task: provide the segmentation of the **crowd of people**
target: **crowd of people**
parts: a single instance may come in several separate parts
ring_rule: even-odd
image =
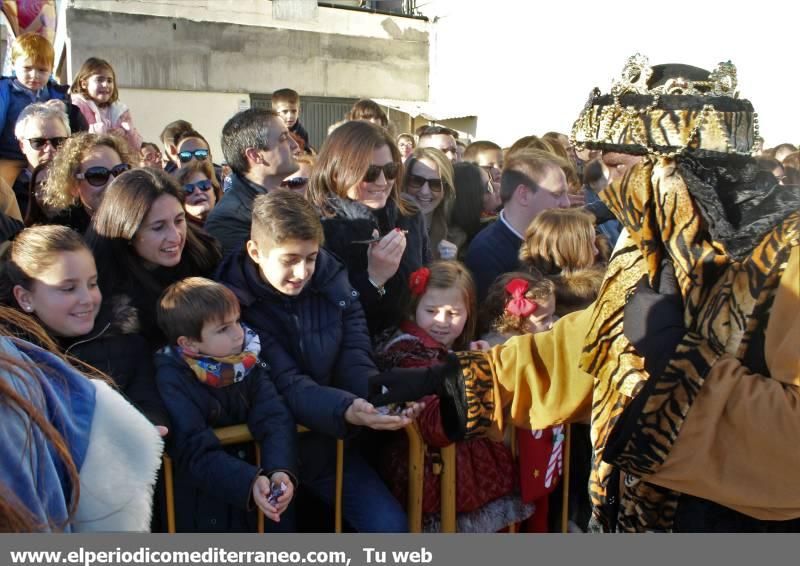
[[[404,427],[415,427],[425,442],[423,509],[425,530],[441,528],[441,447],[455,443],[459,532],[556,531],[568,518],[570,530],[800,530],[797,450],[788,448],[800,426],[798,353],[800,150],[791,144],[762,149],[749,102],[735,98],[720,79],[736,71],[656,66],[634,56],[610,96],[596,93],[570,132],[525,136],[506,149],[488,140],[464,141],[456,131],[435,124],[397,135],[378,103],[361,99],[316,149],[301,122],[301,97],[288,87],[272,93],[272,110],[246,109],[231,117],[220,132],[224,162],[213,157],[208,140],[183,118],[165,125],[159,143],[144,142],[119,94],[112,64],[93,56],[83,64],[68,90],[52,81],[53,48],[41,35],[23,34],[13,43],[14,76],[0,79],[0,327],[0,429],[0,528],[17,531],[165,530],[161,453],[166,450],[177,466],[174,496],[178,531],[249,531],[263,512],[270,533],[324,529],[336,495],[336,438],[345,440],[341,512],[348,528],[358,532],[402,532],[408,530],[408,443]],[[245,423],[261,452],[258,466],[250,446],[224,447],[213,429]],[[686,125],[685,129],[658,129],[653,112]],[[558,491],[565,465],[570,469],[567,506]],[[566,423],[571,424],[569,462],[564,462]],[[768,436],[755,457],[742,455]]]

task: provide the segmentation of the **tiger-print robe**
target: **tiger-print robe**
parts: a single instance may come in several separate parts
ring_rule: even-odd
[[[712,156],[707,160],[690,158],[666,159],[647,158],[631,169],[624,179],[604,191],[603,199],[628,230],[627,239],[617,245],[597,301],[589,310],[588,331],[580,358],[580,368],[592,377],[591,415],[594,456],[590,485],[595,524],[604,530],[636,531],[671,530],[679,493],[642,481],[664,462],[712,364],[726,352],[768,377],[763,357],[764,333],[775,291],[792,248],[799,244],[800,188],[772,186],[756,176],[753,163],[740,159],[732,179],[725,179],[727,158]],[[663,257],[671,259],[684,302],[684,321],[688,330],[663,375],[651,380],[643,368],[643,361],[623,335],[623,306],[643,274],[655,283]],[[502,350],[493,356],[469,355],[462,357],[462,376],[467,407],[466,436],[480,434],[498,418],[497,404],[530,403],[531,393],[518,390],[525,380],[515,377],[516,390],[499,392],[495,375]],[[539,407],[530,406],[531,426],[553,425],[542,420]],[[743,181],[744,198],[737,202],[736,184]],[[552,383],[558,379],[557,370],[544,365]],[[534,356],[530,362],[537,366],[543,361]]]

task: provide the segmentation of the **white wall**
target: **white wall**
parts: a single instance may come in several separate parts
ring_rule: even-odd
[[[676,62],[712,69],[718,62],[730,60],[738,67],[740,96],[751,100],[760,117],[761,131],[769,147],[787,141],[800,144],[800,73],[795,62],[797,41],[800,30],[800,2],[784,0],[767,3],[708,0],[670,0],[666,2],[648,2],[641,0],[588,1],[508,0],[425,0],[422,11],[433,20],[438,15],[431,41],[431,99],[439,104],[451,99],[478,112],[477,138],[490,138],[506,146],[521,136],[555,130],[568,132],[594,85],[607,93],[612,79],[618,76],[628,56],[638,51],[647,56],[652,64]]]
[[[145,141],[156,143],[161,147],[159,136],[165,124],[178,119],[186,119],[209,141],[214,162],[218,163],[223,160],[220,142],[221,131],[228,119],[241,109],[249,107],[249,95],[232,93],[209,93],[182,91],[150,90],[124,88],[120,90],[120,100],[129,106],[134,123]]]

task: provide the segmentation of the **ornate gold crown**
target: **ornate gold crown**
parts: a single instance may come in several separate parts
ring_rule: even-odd
[[[761,148],[757,115],[748,99],[738,99],[736,68],[730,61],[721,63],[711,72],[685,65],[666,65],[650,66],[647,58],[639,53],[628,59],[620,78],[614,82],[610,94],[603,95],[596,87],[591,93],[588,101],[572,128],[570,138],[575,146],[632,153],[675,156],[688,148],[749,155]]]

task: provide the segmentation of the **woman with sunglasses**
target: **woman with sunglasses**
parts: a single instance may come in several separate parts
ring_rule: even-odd
[[[79,133],[65,141],[51,163],[48,177],[44,187],[43,206],[56,213],[50,223],[69,226],[81,233],[85,232],[93,215],[103,200],[106,188],[113,179],[131,168],[131,164],[127,142],[113,134],[101,134]]]
[[[284,179],[279,186],[282,188],[289,189],[299,193],[305,195],[313,168],[316,162],[315,156],[310,154],[302,153],[302,154],[293,156],[295,161],[299,167],[297,171]]]
[[[107,297],[122,295],[129,297],[133,306],[138,310],[141,332],[155,349],[164,344],[164,338],[156,322],[156,304],[163,290],[172,283],[189,276],[211,276],[222,255],[216,240],[187,221],[181,195],[182,188],[167,173],[148,168],[141,168],[122,175],[112,183],[86,234],[87,242],[94,253],[98,269],[100,290]]]
[[[185,167],[175,170],[174,175],[178,183],[183,189],[182,196],[187,218],[191,222],[202,227],[208,215],[222,196],[222,191],[209,161],[192,161]]]
[[[399,192],[403,182],[403,166],[400,154],[392,137],[382,128],[365,121],[352,121],[341,125],[328,136],[321,149],[307,189],[307,197],[321,211],[326,247],[344,261],[348,269],[351,282],[359,293],[371,334],[402,322],[402,309],[408,288],[406,283],[411,273],[430,261],[428,239],[423,218],[416,203]]]
[[[438,149],[429,147],[415,149],[405,163],[407,172],[403,192],[409,195],[417,204],[425,220],[432,256],[437,259],[456,259],[458,247],[447,239],[447,220],[455,198],[453,179],[453,167],[448,157]]]

